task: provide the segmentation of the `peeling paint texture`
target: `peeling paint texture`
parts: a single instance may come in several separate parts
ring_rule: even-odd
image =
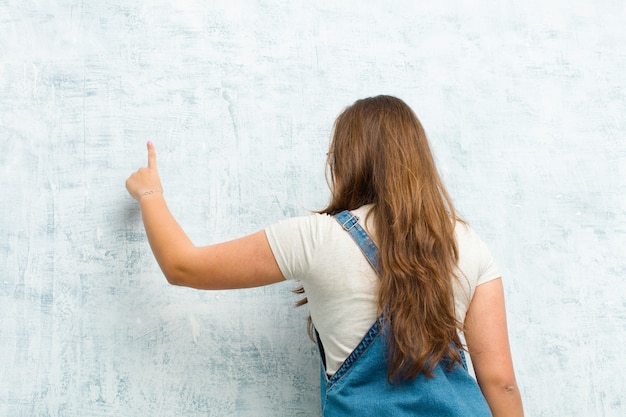
[[[293,2],[268,0],[191,1],[0,0],[0,415],[15,417],[154,416],[318,416],[318,353],[306,334],[306,309],[295,309],[294,283],[241,291],[205,292],[168,286],[150,252],[136,202],[127,195],[123,183],[129,174],[146,163],[145,141],[156,143],[161,174],[170,208],[196,244],[208,244],[252,233],[280,219],[322,208],[328,198],[324,165],[333,120],[344,107],[359,98],[383,93],[399,96],[412,106],[428,131],[443,177],[459,210],[487,242],[503,270],[512,350],[527,416],[626,416],[624,348],[626,341],[626,11],[624,0],[336,1]]]

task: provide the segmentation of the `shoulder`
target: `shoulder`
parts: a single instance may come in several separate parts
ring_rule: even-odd
[[[286,219],[269,226],[265,230],[268,241],[275,258],[285,277],[293,279],[301,279],[309,274],[314,268],[318,268],[320,264],[338,262],[338,259],[361,259],[358,255],[360,250],[353,242],[349,234],[345,232],[337,220],[331,215],[315,213],[311,215]],[[368,208],[354,210],[353,213],[361,220],[366,216]]]
[[[276,260],[285,278],[290,279],[300,279],[310,268],[319,250],[330,240],[329,236],[332,232],[334,219],[330,216],[323,214],[312,214],[307,216],[289,218],[270,225],[265,230],[268,242]]]
[[[471,254],[475,255],[489,251],[487,246],[475,230],[467,223],[457,222],[454,230],[458,248],[460,254]]]
[[[277,238],[301,238],[311,242],[321,239],[327,238],[329,234],[333,235],[342,230],[334,216],[328,214],[318,213],[309,214],[311,215],[290,218],[282,220],[266,228],[266,232],[273,235]],[[366,228],[369,233],[374,226],[368,217],[373,205],[366,205],[351,211]],[[367,224],[364,223],[367,218],[368,220]]]
[[[483,283],[500,276],[499,269],[487,245],[473,228],[469,225],[465,223],[457,222],[455,229],[455,236],[457,240],[458,254],[459,254],[458,265],[464,275],[477,284]]]
[[[313,242],[318,239],[320,234],[325,232],[335,220],[330,215],[314,213],[306,216],[295,217],[282,220],[267,227],[266,231],[268,238],[272,237],[279,240],[288,239],[303,239],[308,242]]]

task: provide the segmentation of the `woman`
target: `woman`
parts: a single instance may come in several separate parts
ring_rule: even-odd
[[[467,224],[460,220],[438,174],[423,127],[413,112],[402,100],[385,95],[356,101],[337,118],[327,160],[330,174],[331,202],[322,212],[308,216],[284,220],[252,235],[224,243],[203,247],[194,246],[169,212],[162,194],[154,146],[148,142],[148,166],[130,176],[126,184],[129,193],[139,201],[147,236],[158,263],[170,283],[202,289],[228,289],[260,286],[291,279],[301,281],[322,358],[321,387],[323,416],[370,415],[468,415],[523,416],[521,399],[515,380],[508,340],[501,278],[487,248]],[[464,333],[479,385],[467,373],[460,333]]]

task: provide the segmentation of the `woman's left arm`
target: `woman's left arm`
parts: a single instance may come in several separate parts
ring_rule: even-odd
[[[494,417],[523,417],[523,407],[520,393],[516,380],[509,346],[502,278],[498,278],[477,286],[465,319],[465,334],[466,340],[478,383],[488,403]]]
[[[160,267],[170,284],[203,289],[228,289],[253,287],[271,284],[285,280],[273,255],[264,231],[231,241],[210,246],[196,247],[187,236],[169,210],[163,196],[163,191],[156,164],[156,152],[152,143],[148,141],[148,167],[139,169],[126,180],[126,187],[132,197],[139,201],[144,225],[151,248]]]

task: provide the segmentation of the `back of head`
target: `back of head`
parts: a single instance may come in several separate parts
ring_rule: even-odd
[[[354,209],[368,203],[395,205],[394,211],[406,212],[406,205],[410,206],[412,210],[425,191],[439,188],[441,184],[423,127],[411,109],[400,99],[389,96],[379,96],[359,100],[342,112],[335,122],[334,134],[331,142],[328,161],[330,169],[333,203],[338,204],[337,209]]]
[[[460,361],[456,348],[461,346],[457,331],[460,326],[455,317],[452,284],[457,256],[457,250],[454,234],[455,211],[439,175],[423,127],[410,107],[400,99],[389,96],[378,96],[359,100],[344,110],[336,120],[328,157],[332,195],[330,204],[323,212],[330,214],[355,209],[366,204],[373,204],[372,213],[379,250],[381,273],[379,308],[389,326],[390,359],[389,364],[389,377],[403,379],[415,377],[421,370],[428,375],[437,362],[447,356]]]

